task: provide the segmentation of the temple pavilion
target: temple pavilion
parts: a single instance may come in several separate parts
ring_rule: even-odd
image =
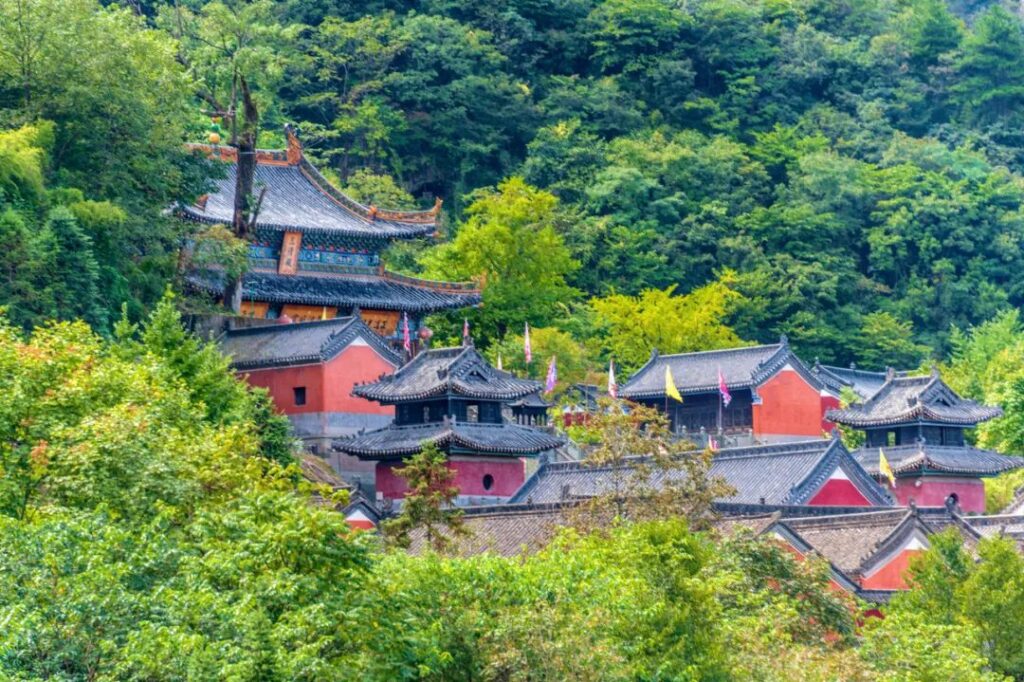
[[[895,477],[894,495],[902,505],[959,507],[962,511],[981,513],[985,511],[984,478],[1024,466],[1024,458],[1008,457],[992,451],[975,448],[965,439],[965,430],[1003,414],[998,407],[987,406],[962,398],[943,381],[936,370],[928,376],[898,376],[891,371],[882,386],[866,400],[843,409],[830,410],[827,415],[828,420],[865,432],[865,445],[854,453],[865,469],[881,481],[886,480],[880,471],[880,450],[884,455]]]
[[[407,313],[412,344],[429,333],[420,329],[423,317],[432,312],[475,305],[481,301],[478,289],[472,284],[429,281],[388,272],[383,266],[380,253],[393,241],[435,235],[441,203],[439,199],[432,209],[423,211],[395,211],[359,203],[335,188],[306,158],[294,130],[286,126],[287,146],[286,150],[258,150],[252,202],[258,209],[248,254],[248,270],[243,278],[243,315],[300,322],[358,314],[367,325],[399,346],[405,333],[403,315]],[[178,214],[186,220],[209,224],[232,225],[238,149],[220,145],[192,145],[227,166],[225,177],[215,181],[215,189],[192,205],[179,207]],[[190,273],[187,280],[192,287],[217,296],[224,294],[224,271],[209,269]]]
[[[524,483],[528,472],[528,461],[563,446],[564,439],[546,430],[507,421],[504,414],[512,402],[537,393],[541,387],[537,381],[519,378],[490,366],[471,344],[458,347],[434,349],[422,352],[395,372],[372,383],[357,385],[352,392],[354,396],[395,407],[395,421],[388,427],[334,440],[334,448],[342,453],[376,463],[376,495],[388,499],[399,499],[405,495],[405,480],[394,473],[404,460],[420,451],[425,442],[433,443],[448,455],[450,467],[455,470],[460,504],[491,503],[507,499]]]

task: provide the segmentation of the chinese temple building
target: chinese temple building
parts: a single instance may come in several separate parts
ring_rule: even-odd
[[[835,574],[841,575],[856,586],[853,591],[868,601],[886,602],[895,591],[907,589],[908,569],[913,558],[930,548],[930,536],[951,526],[957,529],[968,547],[973,547],[982,536],[969,521],[945,510],[925,510],[915,508],[909,509],[867,511],[861,513],[796,517],[782,517],[763,532],[779,538],[800,555],[817,554],[829,562]]]
[[[838,396],[844,388],[849,388],[862,400],[866,400],[876,393],[885,383],[889,375],[887,371],[874,371],[859,369],[852,365],[848,368],[824,365],[816,362],[811,370],[824,385]],[[893,376],[901,377],[906,376],[908,372],[894,372]]]
[[[408,314],[412,343],[416,344],[423,316],[433,312],[479,304],[481,295],[473,285],[422,280],[386,271],[380,254],[392,241],[435,235],[440,202],[427,211],[396,211],[360,204],[331,185],[306,158],[294,130],[286,127],[287,150],[257,150],[253,203],[257,212],[248,255],[248,270],[243,277],[242,314],[258,318],[286,318],[294,322],[357,315],[378,333],[400,346],[404,332],[403,313]],[[238,149],[227,145],[192,145],[226,166],[226,176],[216,181],[214,190],[190,206],[179,207],[178,214],[184,219],[207,224],[232,225]],[[191,271],[187,280],[193,288],[221,297],[225,284],[223,270]]]
[[[320,321],[285,324],[267,324],[228,331],[218,340],[221,351],[230,358],[233,368],[251,385],[266,388],[278,410],[288,416],[295,434],[314,450],[328,455],[330,438],[386,426],[393,419],[394,409],[352,395],[352,390],[357,383],[368,381],[395,370],[402,360],[382,338],[357,317],[344,317]],[[372,482],[374,468],[358,460],[330,452],[331,465],[352,483],[365,484]]]
[[[930,375],[909,377],[890,374],[881,388],[865,401],[847,408],[828,411],[828,419],[865,432],[865,445],[854,454],[869,473],[882,480],[879,451],[883,451],[896,479],[893,493],[901,505],[958,507],[967,512],[983,513],[985,508],[984,478],[1024,466],[1024,459],[1005,456],[968,445],[963,432],[984,421],[1000,416],[1002,410],[961,398],[933,371]]]
[[[777,344],[671,355],[652,354],[650,360],[633,375],[619,391],[620,397],[667,411],[674,432],[691,438],[703,446],[708,434],[720,434],[720,442],[739,445],[820,437],[833,428],[824,418],[825,411],[839,405],[838,399],[792,351],[784,337]],[[683,399],[681,403],[666,396],[666,370],[670,371],[675,385]],[[720,373],[731,396],[728,406],[723,406],[719,380]]]
[[[334,440],[336,451],[376,464],[376,494],[385,499],[400,499],[406,492],[405,481],[393,471],[403,465],[403,460],[419,452],[425,442],[434,443],[448,455],[450,467],[456,471],[455,485],[460,489],[459,504],[507,500],[522,484],[527,475],[527,460],[562,446],[564,439],[539,429],[507,422],[502,413],[509,403],[538,392],[541,388],[539,382],[519,378],[491,367],[472,345],[426,350],[397,371],[372,383],[356,385],[352,395],[395,409],[395,420],[388,427]]]
[[[708,476],[721,478],[736,491],[732,496],[717,501],[721,503],[748,505],[789,505],[855,507],[890,507],[893,503],[892,498],[863,468],[837,438],[790,442],[750,447],[726,448],[715,453]],[[609,466],[591,466],[585,461],[544,463],[511,498],[511,503],[561,503],[603,495],[614,482]]]

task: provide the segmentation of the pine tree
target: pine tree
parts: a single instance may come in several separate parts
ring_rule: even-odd
[[[411,532],[422,529],[425,543],[436,551],[443,551],[449,548],[454,537],[467,534],[461,511],[453,506],[459,491],[454,485],[455,471],[448,467],[445,455],[432,443],[424,442],[420,451],[394,473],[406,479],[408,491],[403,500],[400,515],[384,523],[384,534],[390,543],[400,547],[408,547],[411,541]]]
[[[1001,6],[996,4],[978,20],[973,33],[964,41],[963,54],[957,65],[961,81],[953,88],[967,120],[974,123],[995,123],[1016,116],[1024,102],[1024,34],[1020,21]]]
[[[99,287],[99,267],[92,249],[92,240],[82,229],[71,212],[66,207],[58,207],[51,210],[36,245],[37,251],[40,255],[36,276],[50,309],[47,315],[65,320],[82,319],[98,330],[105,330],[107,326],[107,314],[100,304]]]

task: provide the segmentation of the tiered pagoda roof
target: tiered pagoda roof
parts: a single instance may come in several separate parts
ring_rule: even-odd
[[[358,338],[369,344],[379,353],[396,365],[401,362],[401,358],[375,333],[357,317],[343,317],[320,321],[286,324],[272,324],[256,326],[228,331],[219,341],[220,350],[231,359],[232,367],[238,370],[247,370],[310,364],[326,362],[334,358],[346,347]]]
[[[974,401],[962,398],[943,382],[936,371],[929,375],[908,377],[890,376],[879,390],[863,403],[829,411],[826,416],[830,421],[861,429],[920,422],[966,427],[971,427],[982,422],[1002,415],[1001,408],[981,405]]]
[[[429,442],[450,453],[460,452],[499,456],[513,456],[534,455],[555,449],[564,444],[563,439],[540,430],[508,423],[497,424],[446,420],[441,422],[398,426],[393,424],[387,428],[339,439],[334,442],[335,448],[349,454],[368,460],[384,460],[412,455],[420,451],[423,443]]]
[[[435,349],[422,352],[411,361],[393,374],[382,377],[377,382],[356,386],[353,392],[358,396],[385,404],[419,401],[449,395],[487,400],[510,401],[538,392],[542,386],[536,381],[518,378],[507,372],[495,369],[470,345],[458,347]]]
[[[423,313],[480,304],[480,290],[471,283],[445,283],[413,278],[386,271],[381,264],[379,252],[393,240],[435,235],[441,202],[424,211],[387,210],[358,202],[337,189],[307,160],[293,129],[286,128],[287,150],[258,150],[252,201],[257,213],[249,251],[249,268],[243,279],[243,300],[279,304],[335,307],[346,311],[355,308]],[[235,147],[214,145],[190,145],[192,149],[204,152],[227,167],[225,177],[215,180],[213,190],[191,205],[178,207],[178,215],[187,220],[209,224],[232,224],[238,151]],[[217,268],[190,272],[187,280],[192,287],[218,296],[224,290],[224,273]],[[281,254],[294,248],[287,268],[283,268]],[[287,246],[284,240],[288,232],[296,239]]]
[[[289,148],[285,150],[258,150],[253,192],[260,201],[256,226],[275,230],[320,233],[387,240],[429,235],[436,231],[436,221],[441,205],[439,200],[432,209],[421,211],[403,211],[387,210],[359,203],[336,188],[306,159],[295,133],[289,126],[285,128]],[[180,208],[181,214],[188,219],[211,224],[232,224],[233,218],[238,150],[232,146],[195,144],[190,149],[206,152],[210,157],[227,165],[225,177],[216,180],[214,190],[194,204]]]
[[[873,505],[890,506],[893,499],[864,470],[837,439],[820,439],[740,448],[724,448],[715,454],[708,477],[720,477],[736,491],[734,495],[718,501],[730,503],[783,505],[804,505],[810,500],[837,468],[850,479]],[[585,461],[545,463],[524,484],[509,501],[518,502],[549,503],[596,497],[607,492],[614,481],[609,474],[614,470],[607,466],[591,466]],[[627,468],[641,459],[627,460]]]
[[[889,446],[882,448],[895,477],[909,476],[926,473],[975,477],[992,476],[1024,466],[1024,458],[1005,456],[993,451],[980,449],[969,446],[952,446],[934,445],[923,442],[909,445]],[[856,451],[854,455],[866,471],[878,479],[882,478],[879,468],[879,455],[877,447],[866,447]]]
[[[356,386],[353,390],[354,395],[386,405],[428,402],[444,399],[475,400],[491,403],[505,403],[537,393],[542,386],[537,381],[518,378],[509,373],[491,367],[472,345],[424,351],[393,374],[384,376],[375,382]],[[499,413],[499,422],[464,421],[447,416],[440,420],[411,424],[393,424],[386,428],[333,441],[335,449],[368,460],[383,460],[399,458],[418,452],[424,442],[434,443],[450,454],[474,454],[494,456],[529,456],[556,449],[565,443],[564,438],[542,430],[505,422]]]
[[[620,396],[631,400],[661,398],[665,397],[665,366],[670,368],[675,385],[682,395],[717,391],[719,384],[719,370],[730,390],[748,388],[752,389],[788,364],[803,375],[813,385],[820,387],[821,383],[792,351],[784,337],[778,344],[774,344],[660,356],[655,350],[647,363],[636,372],[619,391]]]

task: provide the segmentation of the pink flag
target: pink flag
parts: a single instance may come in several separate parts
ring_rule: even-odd
[[[525,324],[524,345],[524,352],[526,363],[532,362],[532,352],[530,340],[529,327],[528,323]]]
[[[554,389],[557,382],[557,376],[556,357],[552,356],[547,372],[545,392],[550,394]]]
[[[729,392],[723,375],[719,367],[718,372],[719,389],[724,407],[728,407],[731,401],[731,396]]]
[[[470,334],[470,327],[468,322],[468,318],[464,318],[464,322],[463,333],[462,335],[464,340],[468,338]]]
[[[608,395],[614,399],[617,399],[617,386],[614,367],[614,362],[612,359],[609,364],[608,381]]]
[[[712,437],[709,440],[709,446],[712,451],[717,451],[719,448],[717,440]]]
[[[403,348],[407,353],[411,353],[411,342],[409,326],[407,313],[403,313]]]

